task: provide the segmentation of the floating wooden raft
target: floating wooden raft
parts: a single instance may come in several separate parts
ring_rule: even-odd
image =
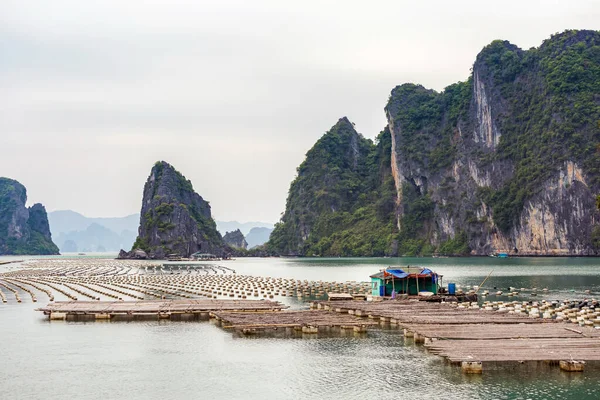
[[[57,313],[64,315],[93,315],[97,314],[110,315],[123,314],[127,315],[158,314],[162,315],[192,313],[221,311],[225,310],[246,312],[253,311],[279,311],[287,307],[278,302],[266,300],[230,300],[197,299],[193,300],[154,300],[132,301],[75,301],[55,302],[36,310],[50,315]]]
[[[330,301],[342,301],[353,300],[353,296],[351,294],[345,293],[334,293],[330,292],[328,293],[327,293],[329,302]]]
[[[462,363],[463,371],[470,373],[481,373],[483,365],[531,362],[549,362],[574,363],[573,359],[588,362],[596,366],[600,365],[600,331],[589,327],[584,327],[548,319],[531,318],[525,315],[502,313],[496,311],[474,310],[456,307],[451,305],[412,301],[354,302],[326,302],[318,301],[312,303],[311,307],[345,313],[393,324],[404,328],[406,338],[413,337],[416,343],[424,343],[427,349],[436,354],[444,357],[453,363]],[[569,369],[579,371],[583,370],[583,364],[579,362],[580,369]],[[472,371],[476,366],[477,372]]]
[[[359,316],[370,316],[380,318],[388,318],[399,325],[410,324],[433,324],[437,325],[450,324],[532,324],[552,323],[552,320],[528,318],[524,315],[488,312],[477,310],[460,309],[444,304],[413,301],[358,302],[354,301],[347,302],[343,301],[330,302],[313,301],[313,307],[328,309],[344,313],[349,313]]]
[[[471,341],[437,340],[425,344],[426,348],[435,354],[445,357],[451,362],[474,361],[490,362],[525,361],[550,361],[571,360],[600,361],[600,340],[583,338],[575,339],[566,339],[530,339],[508,340],[475,340]]]
[[[600,337],[600,330],[596,330],[592,328],[584,327],[571,328],[562,323],[553,323],[549,324],[461,324],[457,325],[447,324],[440,325],[428,324],[410,324],[402,326],[410,331],[429,338],[442,339],[467,340],[516,339],[527,338],[531,339],[538,338],[567,338]]]
[[[237,330],[250,330],[276,328],[295,328],[305,333],[316,333],[321,329],[333,328],[352,329],[361,332],[366,331],[367,326],[377,326],[378,322],[363,319],[346,314],[341,314],[324,311],[317,311],[305,310],[303,311],[286,311],[275,313],[243,313],[221,312],[213,313],[217,318],[221,320],[225,328],[233,328]]]

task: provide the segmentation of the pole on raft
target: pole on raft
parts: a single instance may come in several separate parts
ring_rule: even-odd
[[[478,287],[475,293],[476,294],[477,294],[479,290],[491,275],[493,271],[492,269],[489,274],[487,276]]]
[[[417,297],[419,294],[419,287],[418,276],[418,272],[416,275],[416,281]]]

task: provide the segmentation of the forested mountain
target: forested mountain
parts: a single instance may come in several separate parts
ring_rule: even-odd
[[[388,130],[381,133],[376,144],[357,133],[352,123],[344,116],[325,134],[306,155],[306,159],[298,169],[298,175],[291,185],[284,215],[271,234],[268,248],[281,254],[296,255],[383,255],[393,252],[393,232],[394,196],[395,192],[390,171],[390,159],[391,143]]]
[[[495,41],[484,48],[476,58],[471,75],[466,81],[450,85],[441,93],[413,84],[403,84],[393,89],[385,108],[388,124],[374,144],[357,133],[345,117],[315,144],[298,170],[298,176],[291,185],[284,215],[272,234],[268,247],[282,254],[324,255],[441,254],[487,254],[495,252],[526,254],[580,255],[597,254],[600,234],[598,223],[600,216],[594,200],[600,191],[600,33],[596,31],[567,31],[550,37],[538,48],[523,50],[506,41]]]

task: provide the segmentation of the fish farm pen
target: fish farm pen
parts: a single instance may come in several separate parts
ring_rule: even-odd
[[[423,345],[425,350],[442,357],[453,365],[459,365],[463,372],[475,374],[504,367],[533,368],[538,365],[556,366],[565,371],[580,372],[589,369],[597,369],[600,364],[600,316],[595,299],[579,302],[566,301],[454,302],[432,302],[401,296],[395,299],[372,296],[374,285],[370,282],[335,282],[239,275],[233,269],[213,264],[161,264],[129,260],[73,260],[52,259],[29,261],[12,270],[0,274],[0,298],[5,303],[20,303],[26,299],[36,303],[41,295],[50,302],[38,309],[54,322],[74,320],[117,321],[142,319],[211,320],[225,331],[241,336],[263,337],[315,338],[354,335],[362,337],[377,329],[397,329],[402,332],[405,342]],[[306,301],[306,309],[292,310],[283,302],[287,296]]]

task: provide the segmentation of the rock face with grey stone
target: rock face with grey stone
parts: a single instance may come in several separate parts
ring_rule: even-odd
[[[237,230],[230,232],[226,232],[223,238],[224,242],[228,245],[234,248],[243,249],[247,249],[248,245],[244,236],[238,228]]]
[[[172,253],[186,258],[196,252],[209,253],[221,256],[226,253],[227,247],[217,229],[211,214],[210,204],[194,191],[192,183],[172,166],[164,161],[160,161],[155,164],[152,169],[144,188],[138,236],[130,252],[123,252],[119,258],[143,258],[141,250],[151,259],[163,259]]]
[[[428,255],[486,255],[496,253],[519,255],[600,255],[600,215],[595,200],[600,191],[600,31],[570,30],[552,36],[536,48],[524,50],[506,41],[494,40],[477,55],[471,75],[439,92],[411,83],[401,84],[392,90],[385,108],[387,124],[376,140],[377,149],[367,143],[364,152],[350,122],[343,119],[317,142],[298,169],[298,176],[291,184],[285,211],[270,237],[267,248],[280,254],[333,256]],[[388,172],[392,184],[391,197],[387,183]]]
[[[506,41],[494,41],[478,54],[469,80],[449,86],[441,93],[408,83],[394,88],[385,109],[392,138],[392,171],[397,192],[396,224],[400,233],[407,232],[430,248],[453,248],[459,242],[464,242],[472,254],[483,255],[498,252],[525,255],[597,255],[600,215],[595,205],[595,197],[600,191],[600,99],[597,94],[600,89],[600,33],[593,31],[567,31],[546,40],[539,48],[523,50]],[[416,228],[410,214],[422,211],[423,217]]]
[[[0,255],[55,255],[59,254],[58,248],[52,241],[47,214],[44,206],[38,203],[26,208],[27,194],[25,187],[17,181],[7,178],[0,178]]]
[[[248,248],[252,249],[254,247],[262,245],[268,242],[270,235],[273,230],[272,228],[262,227],[253,227],[245,237],[248,244]]]

